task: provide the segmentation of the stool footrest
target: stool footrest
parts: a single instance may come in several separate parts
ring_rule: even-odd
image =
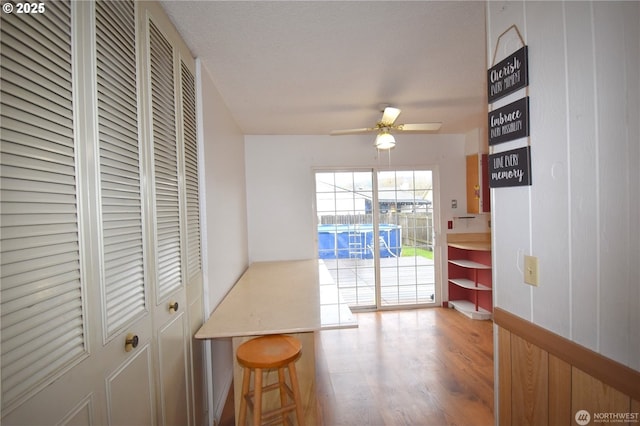
[[[293,400],[296,398],[293,391],[287,384],[283,383],[274,383],[263,387],[263,392],[268,391],[274,390],[282,388],[286,391],[289,397]],[[244,396],[248,402],[252,403],[251,397],[252,399],[255,394],[255,390],[252,389]]]
[[[262,416],[263,420],[265,420],[267,424],[270,423],[271,419],[274,419],[285,413],[292,412],[296,410],[296,404],[292,402],[286,406],[275,409],[268,411],[263,411]],[[279,418],[277,423],[281,423],[283,419]]]
[[[277,417],[283,414],[290,412],[294,412],[296,409],[295,395],[292,389],[285,383],[276,382],[262,387],[262,395],[266,392],[279,389],[283,389],[292,401],[286,405],[278,408],[267,411],[263,411],[261,416],[264,421],[260,424],[263,426],[282,423],[282,419]],[[244,397],[248,405],[253,411],[254,407],[254,403],[253,399],[255,395],[255,389],[251,389]]]

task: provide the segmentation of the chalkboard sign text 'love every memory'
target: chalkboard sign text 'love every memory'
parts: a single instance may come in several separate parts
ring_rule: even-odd
[[[488,89],[488,102],[491,103],[528,85],[528,51],[526,45],[489,69],[487,73]]]
[[[531,173],[531,161],[530,146],[524,147],[508,151],[489,155],[489,178],[490,188],[510,187],[521,186],[529,186],[532,184]]]

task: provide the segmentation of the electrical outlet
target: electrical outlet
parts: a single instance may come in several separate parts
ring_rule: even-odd
[[[536,286],[539,284],[538,279],[538,261],[537,257],[525,255],[524,258],[524,282],[531,285]]]

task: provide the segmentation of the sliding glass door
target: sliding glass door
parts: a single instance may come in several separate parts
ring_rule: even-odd
[[[353,309],[375,309],[384,307],[419,306],[435,303],[436,293],[434,266],[434,194],[432,172],[428,170],[409,170],[377,171],[372,169],[365,171],[316,172],[316,200],[318,255],[322,267],[327,269],[333,279],[338,297]]]
[[[373,197],[373,175],[371,171],[363,172],[316,172],[316,206],[318,229],[318,256],[331,274],[339,292],[337,296],[351,307],[368,308],[376,308],[376,276],[373,253],[371,249],[373,238],[373,215],[370,208]]]
[[[377,202],[378,208],[377,221],[379,232],[379,243],[378,248],[380,264],[380,295],[379,306],[418,305],[435,302],[435,295],[433,211],[433,187],[432,171],[378,171],[377,186]]]

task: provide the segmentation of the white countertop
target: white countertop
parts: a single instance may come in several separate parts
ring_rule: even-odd
[[[325,328],[356,327],[357,325],[349,309],[338,301],[329,300],[325,295],[327,287],[335,285],[321,260],[305,260],[258,262],[251,264],[242,276],[194,336],[199,339],[205,339],[270,334],[312,332]],[[323,291],[319,290],[321,282]],[[339,295],[336,288],[335,295]]]

